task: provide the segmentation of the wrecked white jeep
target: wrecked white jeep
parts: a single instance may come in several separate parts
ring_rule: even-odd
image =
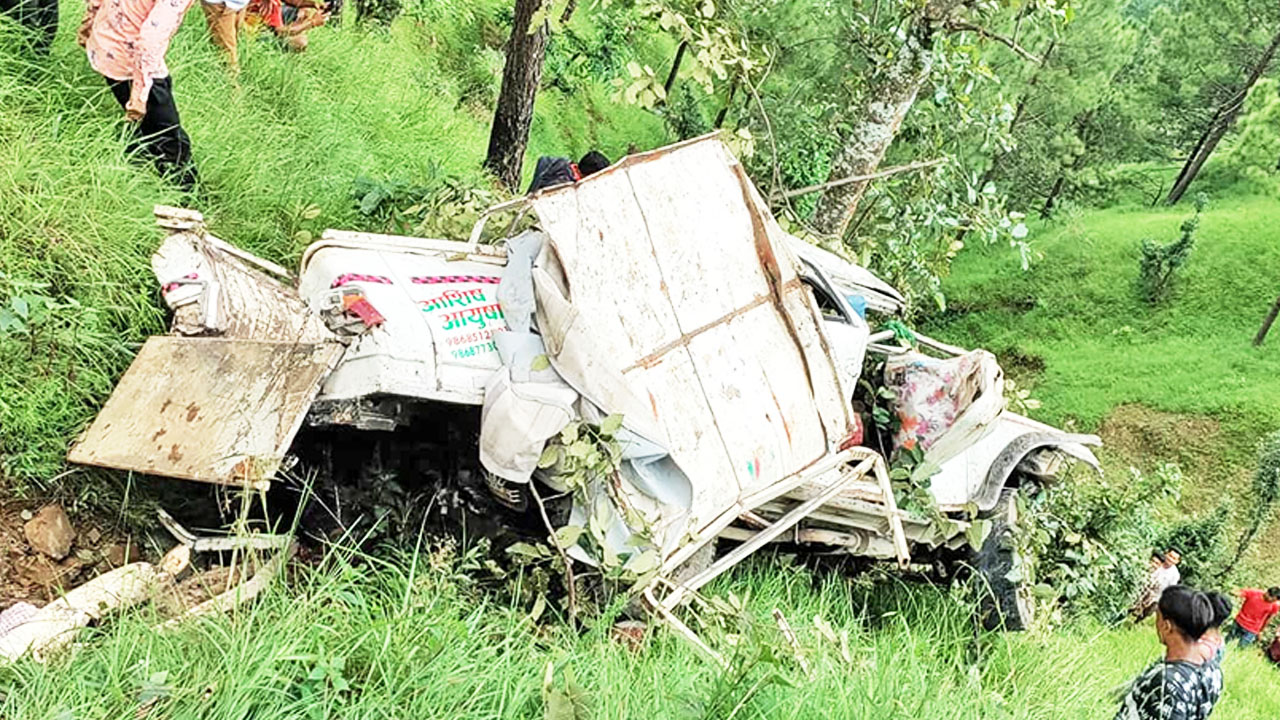
[[[651,610],[682,630],[674,609],[692,592],[767,543],[789,543],[817,552],[896,560],[970,561],[991,587],[986,623],[1017,629],[1030,620],[1026,578],[1014,571],[1011,497],[1021,488],[1051,482],[1071,455],[1095,466],[1092,436],[1069,435],[1005,410],[1000,369],[988,352],[966,352],[917,335],[914,345],[869,327],[902,311],[902,296],[867,271],[782,231],[728,148],[712,136],[626,158],[603,172],[496,208],[534,213],[534,228],[496,244],[457,242],[331,231],[304,252],[296,287],[286,271],[210,236],[197,212],[157,207],[160,224],[171,231],[152,263],[174,317],[175,334],[149,340],[93,424],[69,453],[70,461],[203,481],[266,488],[304,423],[373,436],[409,427],[424,408],[482,408],[477,453],[487,489],[506,506],[524,507],[531,482],[557,483],[543,465],[544,447],[572,422],[621,416],[619,469],[576,495],[569,519],[616,558],[649,553],[658,569],[642,593]],[[905,513],[896,502],[889,461],[906,453],[917,460],[913,470],[932,498],[932,513]],[[891,431],[870,423],[873,399],[893,421]],[[570,553],[591,563],[585,540]],[[883,376],[864,377],[864,369],[884,364]]]

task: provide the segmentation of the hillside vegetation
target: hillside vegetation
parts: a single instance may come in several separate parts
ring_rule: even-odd
[[[1029,634],[989,634],[974,627],[972,596],[878,569],[852,576],[764,552],[706,588],[716,607],[690,610],[691,624],[734,662],[723,672],[674,634],[653,625],[635,649],[611,635],[618,608],[577,628],[552,605],[540,614],[510,597],[521,572],[499,579],[476,551],[426,541],[424,548],[381,548],[373,555],[332,548],[240,611],[156,633],[153,609],[136,610],[86,633],[84,645],[44,666],[28,660],[0,669],[0,718],[85,718],[929,718],[1037,720],[1111,717],[1116,689],[1161,653],[1150,626],[1104,626],[1131,597],[1106,597],[1105,612],[1053,613]],[[1125,487],[1130,464],[1152,477],[1163,462],[1176,461],[1186,474],[1182,500],[1129,508],[1162,516],[1140,527],[1152,537],[1183,520],[1210,516],[1225,496],[1244,508],[1257,437],[1280,425],[1280,335],[1258,350],[1248,342],[1278,289],[1280,210],[1269,194],[1269,145],[1222,177],[1263,179],[1213,193],[1191,258],[1167,301],[1153,309],[1134,292],[1140,238],[1171,241],[1189,208],[1149,209],[1117,191],[1099,200],[1097,157],[1120,152],[1096,137],[1101,127],[1128,144],[1124,158],[1164,153],[1196,136],[1241,63],[1214,63],[1199,84],[1173,87],[1146,54],[1161,43],[1111,31],[1120,14],[1152,16],[1166,36],[1186,25],[1154,3],[1098,3],[1103,20],[1075,24],[1077,56],[1050,55],[1060,27],[1027,24],[1042,63],[1017,65],[1003,85],[988,64],[1007,68],[1014,51],[968,39],[940,41],[946,56],[887,158],[906,162],[942,156],[947,162],[873,186],[845,245],[878,272],[902,284],[931,336],[996,351],[1009,374],[1041,401],[1038,418],[1104,434],[1109,487]],[[139,482],[121,474],[66,467],[66,446],[99,407],[145,337],[164,330],[166,317],[147,261],[159,238],[150,210],[157,203],[197,208],[219,237],[289,266],[325,227],[459,237],[477,210],[510,194],[481,169],[502,68],[511,4],[505,0],[410,2],[389,28],[345,22],[315,31],[305,55],[284,54],[267,38],[242,39],[241,75],[233,80],[192,12],[168,55],[178,102],[204,182],[197,194],[184,195],[123,154],[121,111],[70,37],[81,3],[63,2],[62,33],[47,64],[29,61],[7,21],[0,21],[0,311],[22,309],[23,327],[0,331],[0,506],[57,499],[72,512],[127,522],[140,516]],[[897,51],[899,24],[888,7],[914,13],[921,3],[887,3],[884,16],[802,2],[761,2],[737,19],[752,39],[785,47],[739,89],[679,90],[665,109],[646,109],[616,97],[643,64],[665,69],[677,42],[626,14],[578,13],[572,36],[553,37],[524,166],[540,154],[577,156],[594,147],[613,159],[705,131],[720,108],[758,137],[747,167],[763,189],[826,181],[850,105],[876,98],[875,57],[845,58],[831,38],[849,31],[887,59]],[[1255,652],[1233,652],[1226,660],[1227,686],[1214,718],[1262,719],[1280,716],[1280,675]],[[1097,98],[1122,66],[1159,96],[1141,109]],[[1274,533],[1236,576],[1251,582],[1276,570]],[[795,628],[813,676],[803,672],[770,615],[777,607]],[[994,189],[997,179],[1023,210],[1058,202],[1056,218],[1025,222]],[[798,229],[818,205],[812,195],[778,210]],[[1126,545],[1124,580],[1140,573],[1148,547]],[[1249,109],[1255,136],[1277,110],[1280,98]],[[1043,122],[1017,124],[1017,91]],[[1025,237],[1038,255],[1025,271],[1016,248]],[[1170,108],[1185,110],[1172,130],[1162,124]],[[961,224],[971,229],[962,252],[954,243]],[[815,17],[841,30],[812,34]],[[1183,63],[1195,36],[1166,62]],[[1104,76],[1075,79],[1082,64]],[[1069,209],[1092,199],[1109,209]],[[1085,50],[1114,50],[1095,63]]]
[[[675,634],[653,629],[634,647],[611,637],[609,614],[580,634],[561,624],[533,625],[524,611],[473,585],[487,574],[446,548],[409,558],[352,567],[344,563],[300,574],[290,592],[277,592],[234,617],[195,622],[173,632],[154,633],[151,613],[135,613],[95,635],[90,646],[47,669],[28,662],[0,672],[0,714],[18,720],[37,718],[203,717],[208,718],[546,718],[550,720],[673,718],[807,719],[1097,720],[1114,714],[1113,692],[1159,654],[1151,627],[1115,632],[1076,630],[1057,635],[973,634],[970,605],[940,591],[895,582],[815,573],[763,556],[713,584],[710,596],[742,599],[742,614],[704,613],[700,632],[733,660],[733,670],[721,671]],[[1263,719],[1280,712],[1275,670],[1251,654],[1235,652],[1224,661],[1227,687],[1214,717]],[[769,615],[776,606],[793,624],[813,677],[801,671]]]
[[[1258,439],[1280,426],[1280,357],[1275,336],[1260,348],[1250,343],[1278,290],[1273,269],[1280,264],[1280,245],[1276,241],[1280,210],[1273,195],[1239,194],[1228,188],[1206,208],[1189,262],[1177,277],[1171,297],[1154,306],[1141,301],[1137,288],[1139,244],[1144,237],[1169,242],[1191,209],[1126,207],[1072,213],[1037,228],[1035,246],[1042,256],[1025,272],[1011,254],[987,247],[958,257],[946,286],[951,308],[931,323],[934,334],[995,352],[1010,375],[1043,403],[1036,413],[1044,421],[1102,434],[1109,477],[1124,479],[1131,464],[1149,470],[1162,462],[1178,462],[1188,474],[1183,508],[1206,515],[1227,498],[1237,512],[1251,506],[1247,483],[1254,472]],[[1257,545],[1252,576],[1279,570],[1276,543],[1280,535],[1272,534]]]

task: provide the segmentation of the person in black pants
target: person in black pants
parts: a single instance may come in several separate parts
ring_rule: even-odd
[[[196,187],[197,175],[191,156],[191,140],[181,125],[179,114],[173,97],[171,76],[153,80],[147,100],[145,114],[135,123],[134,136],[126,148],[131,153],[139,152],[151,156],[158,172],[171,179],[183,189],[190,191]],[[132,81],[107,79],[108,85],[121,107],[126,109],[132,90]]]
[[[0,0],[0,12],[13,16],[18,22],[36,34],[31,44],[39,55],[48,55],[58,27],[58,0]]]
[[[191,156],[191,141],[181,125],[173,94],[173,82],[163,58],[193,0],[86,0],[86,13],[77,34],[78,42],[85,48],[90,66],[105,78],[115,98],[123,108],[127,120],[136,124],[129,150],[148,154],[159,172],[187,190],[195,190],[197,179]]]

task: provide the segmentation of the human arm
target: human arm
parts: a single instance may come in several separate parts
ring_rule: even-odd
[[[82,48],[86,46],[94,21],[103,1],[101,0],[87,0],[86,5],[86,11],[77,32],[77,42]]]
[[[282,37],[288,37],[298,35],[316,27],[324,25],[329,17],[328,12],[315,12],[303,17],[302,17],[290,24],[281,28],[276,32]]]
[[[181,24],[192,0],[157,0],[142,25],[138,38],[130,97],[126,105],[126,117],[133,121],[140,120],[145,113],[147,101],[153,82],[164,66],[164,58],[171,40]]]

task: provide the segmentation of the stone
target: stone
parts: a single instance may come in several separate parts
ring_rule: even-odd
[[[120,567],[130,563],[137,559],[138,555],[136,547],[122,543],[117,543],[107,548],[103,553],[103,556],[109,565],[114,568]]]
[[[55,560],[61,560],[67,556],[75,537],[75,531],[65,511],[58,505],[50,505],[43,508],[30,520],[24,524],[24,533],[29,544],[37,551]]]

